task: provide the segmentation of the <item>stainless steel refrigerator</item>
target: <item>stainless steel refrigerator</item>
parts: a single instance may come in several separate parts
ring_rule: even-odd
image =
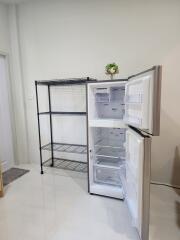
[[[140,239],[144,240],[148,240],[149,232],[149,216],[150,194],[150,179],[151,157],[151,142],[152,136],[158,136],[160,132],[160,109],[161,75],[161,66],[154,66],[152,68],[129,77],[127,80],[117,81],[100,81],[93,83],[89,83],[87,87],[88,125],[88,163],[89,193],[120,199],[123,199],[128,206],[132,218],[133,224],[136,228],[139,234]]]

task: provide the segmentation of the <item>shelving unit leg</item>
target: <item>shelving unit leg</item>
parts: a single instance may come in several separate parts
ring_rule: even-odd
[[[37,112],[38,124],[38,128],[39,140],[39,144],[40,158],[40,164],[41,174],[42,174],[44,173],[43,168],[42,155],[42,151],[41,146],[42,148],[41,141],[41,136],[40,125],[39,110],[38,94],[37,84],[37,80],[35,83],[36,95]]]
[[[50,116],[49,114],[50,120],[50,129],[51,143],[51,156],[52,160],[51,167],[55,166],[54,165],[54,154],[53,150],[54,152],[53,147],[53,138],[52,123],[52,118],[51,103],[51,98],[50,87],[48,84],[48,91],[49,105],[49,110]]]

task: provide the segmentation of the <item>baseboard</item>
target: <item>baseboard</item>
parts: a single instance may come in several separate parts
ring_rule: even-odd
[[[2,174],[1,165],[0,167],[0,197],[3,197],[4,193],[3,195],[4,192],[3,191],[3,181]]]
[[[171,184],[154,181],[151,181],[151,184],[156,185],[162,186],[166,186],[171,188],[180,189],[180,186],[178,185]]]

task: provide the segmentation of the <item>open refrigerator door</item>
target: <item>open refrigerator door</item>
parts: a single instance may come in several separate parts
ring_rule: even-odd
[[[150,178],[151,158],[150,154],[151,150],[151,138],[148,136],[129,128],[126,132],[126,161],[124,166],[121,170],[121,178],[124,192],[125,196],[125,200],[128,206],[132,220],[132,223],[137,230],[141,240],[149,240],[149,219],[150,197]]]
[[[155,67],[136,75],[129,77],[128,81],[125,88],[125,115],[124,119],[126,124],[137,128],[147,133],[157,136],[159,135],[160,127],[160,108],[161,86],[161,66],[155,66]]]

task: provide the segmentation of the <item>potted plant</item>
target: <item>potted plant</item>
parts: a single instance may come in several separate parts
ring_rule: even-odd
[[[113,79],[114,74],[115,74],[119,73],[119,69],[117,64],[115,63],[109,63],[111,64],[107,64],[105,68],[106,70],[106,74],[110,75],[111,79],[112,81]]]

